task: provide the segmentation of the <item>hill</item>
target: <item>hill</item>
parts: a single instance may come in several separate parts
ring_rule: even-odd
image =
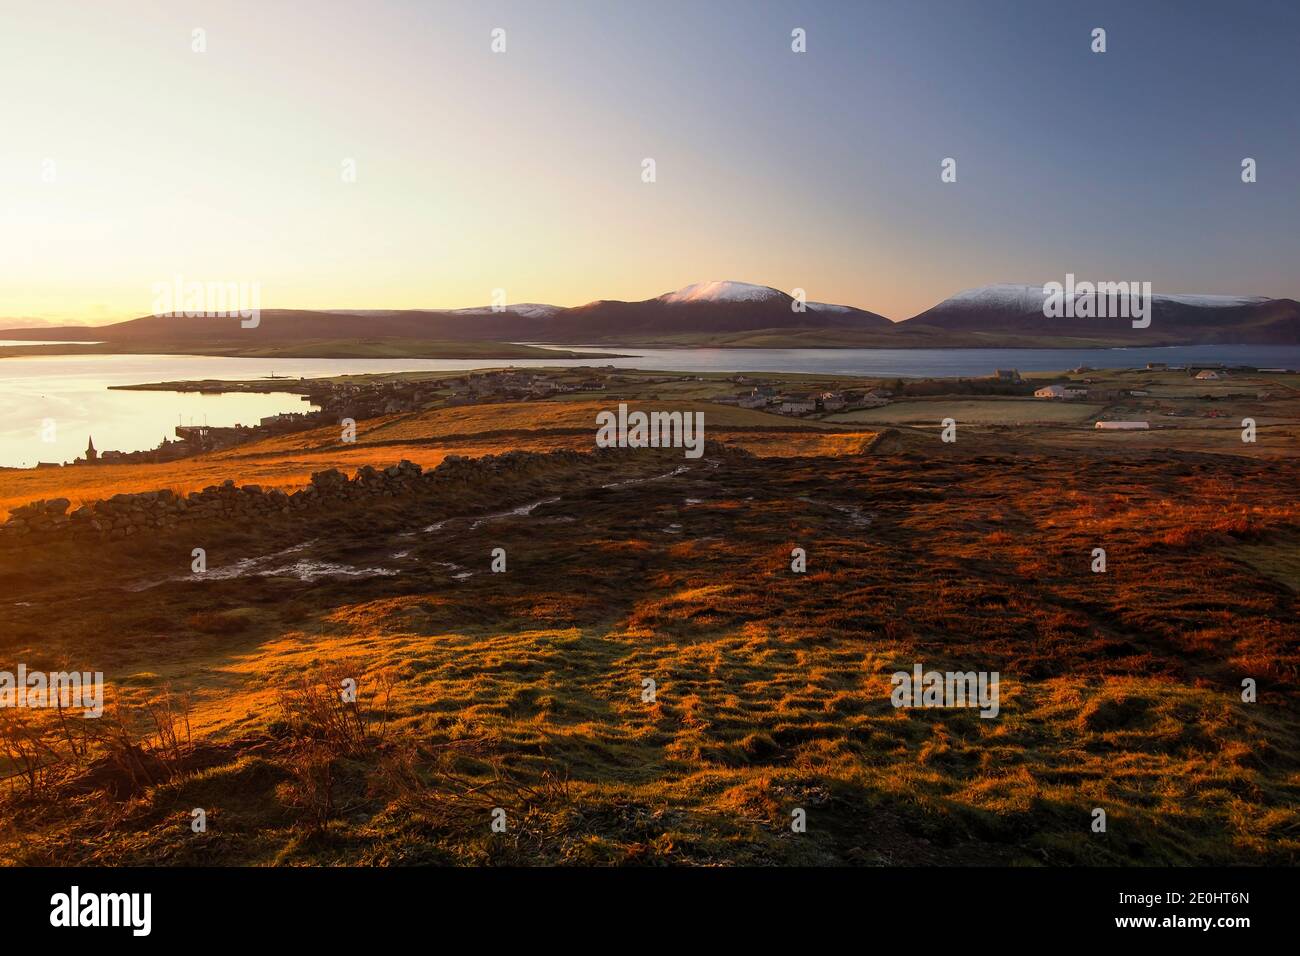
[[[1098,296],[1075,295],[1074,307],[1085,316],[1050,318],[1044,315],[1042,286],[996,285],[966,290],[901,323],[857,307],[812,301],[801,302],[772,287],[733,281],[701,282],[642,301],[599,300],[568,309],[536,303],[451,310],[262,310],[255,327],[244,327],[239,316],[185,317],[151,315],[93,329],[101,345],[34,346],[9,354],[142,351],[279,356],[391,356],[460,357],[466,353],[455,342],[492,346],[486,351],[472,351],[470,357],[528,357],[524,343],[756,348],[840,347],[879,348],[1024,347],[1110,347],[1209,344],[1300,344],[1300,303],[1291,298],[1165,294],[1152,296],[1150,323],[1138,329],[1128,318],[1097,318]],[[0,330],[0,339],[83,342],[89,333],[85,325]]]
[[[1099,295],[1075,295],[1073,315],[1053,318],[1044,315],[1044,294],[1041,285],[995,285],[964,291],[897,325],[896,332],[931,334],[938,338],[976,335],[1088,337],[1108,339],[1119,345],[1264,344],[1300,344],[1300,305],[1295,300],[1248,296],[1177,295],[1153,294],[1148,327],[1136,328],[1129,317],[1099,318]]]

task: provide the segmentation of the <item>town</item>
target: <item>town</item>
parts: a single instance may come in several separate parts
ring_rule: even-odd
[[[221,382],[165,383],[145,388],[212,393],[239,392],[297,392],[313,409],[302,412],[285,412],[261,418],[256,424],[214,425],[176,425],[174,438],[165,438],[156,448],[129,452],[96,449],[91,435],[86,453],[68,465],[83,465],[166,462],[350,419],[356,421],[438,408],[556,399],[572,393],[602,393],[608,390],[630,397],[640,396],[646,386],[714,381],[704,377],[682,374],[650,374],[608,366],[601,368],[585,367],[569,370],[507,368],[428,378],[411,375],[349,376],[338,379],[268,379],[255,382]],[[711,397],[709,401],[784,415],[802,416],[878,406],[888,402],[890,389],[790,391],[777,381],[767,382],[736,374],[729,384],[748,386],[747,390]],[[39,467],[59,467],[53,463],[42,463]]]

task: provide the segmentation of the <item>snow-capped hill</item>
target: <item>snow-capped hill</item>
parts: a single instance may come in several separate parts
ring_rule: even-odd
[[[1043,286],[1024,284],[996,284],[962,291],[950,297],[940,304],[946,306],[1006,308],[1015,309],[1040,309],[1045,297]],[[1153,301],[1203,308],[1232,308],[1257,304],[1270,301],[1269,297],[1195,294],[1166,294],[1153,291],[1152,296]],[[1076,291],[1076,299],[1082,295]]]
[[[1042,285],[1000,284],[965,290],[950,297],[930,309],[899,324],[898,331],[941,330],[962,335],[1005,336],[1072,337],[1089,340],[1122,335],[1125,340],[1169,344],[1293,342],[1300,333],[1300,311],[1293,300],[1254,296],[1151,293],[1149,312],[1139,299],[1137,304],[1146,314],[1131,313],[1131,300],[1118,298],[1112,303],[1106,290],[1098,293],[1093,279],[1093,293],[1083,294],[1076,289],[1069,313],[1045,314],[1046,295]],[[1141,295],[1141,286],[1129,279],[1129,292]]]
[[[1227,308],[1257,304],[1271,301],[1268,297],[1260,296],[1241,296],[1190,294],[1167,294],[1153,293],[1153,301],[1166,301],[1184,305],[1214,308]]]
[[[535,303],[518,303],[507,305],[499,309],[488,306],[473,307],[450,310],[451,314],[464,315],[498,314],[507,313],[527,318],[549,318],[561,311],[560,307],[547,304]]]
[[[676,291],[662,295],[657,299],[667,304],[706,303],[735,303],[758,302],[787,297],[784,293],[770,287],[728,280],[695,283]]]
[[[1012,307],[1017,308],[1032,307],[1041,308],[1045,296],[1042,285],[1034,286],[1026,284],[996,284],[961,291],[947,299],[940,305],[966,307]]]
[[[884,317],[852,307],[809,302],[806,309],[796,309],[791,295],[772,287],[735,281],[709,281],[692,284],[679,290],[641,301],[600,300],[564,311],[547,323],[546,334],[577,342],[593,342],[597,336],[665,335],[738,332],[787,329],[889,329],[894,324]]]

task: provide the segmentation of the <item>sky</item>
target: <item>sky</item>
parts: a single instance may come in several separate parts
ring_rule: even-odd
[[[576,305],[599,298],[644,299],[702,280],[745,280],[906,319],[960,290],[997,282],[1151,281],[1156,292],[1300,296],[1300,5],[1291,1],[1050,3],[1027,0],[844,2],[558,2],[412,2],[131,0],[127,3],[0,0],[0,314],[6,324],[106,323],[153,312],[158,282],[256,283],[262,308],[446,308],[485,305],[500,288],[506,301]],[[1257,160],[1257,182],[1241,182],[1242,158]],[[956,182],[940,181],[943,159],[956,159]],[[1095,27],[1106,29],[1106,53],[1091,52]],[[806,53],[791,51],[793,29],[806,30]],[[495,28],[505,30],[505,52],[491,50]],[[655,182],[643,182],[644,159],[655,161]]]

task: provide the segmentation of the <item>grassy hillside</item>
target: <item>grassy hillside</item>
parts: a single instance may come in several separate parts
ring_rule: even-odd
[[[685,468],[671,453],[568,465],[535,476],[469,483],[433,496],[202,533],[212,576],[189,575],[195,529],[124,544],[0,552],[0,587],[24,600],[8,609],[0,655],[39,667],[69,661],[106,671],[110,709],[84,757],[71,755],[51,714],[48,738],[56,758],[27,785],[20,775],[0,792],[0,862],[34,864],[803,864],[874,865],[1294,863],[1300,860],[1300,706],[1297,702],[1296,596],[1273,557],[1300,544],[1296,462],[1168,455],[1082,464],[1070,455],[974,454],[930,441],[926,455],[704,459]],[[991,721],[968,709],[893,709],[888,675],[919,662],[928,668],[998,670],[1001,714]],[[359,706],[341,706],[336,690],[347,677],[359,682]],[[1109,549],[1107,574],[1090,572],[1091,548]],[[792,547],[808,550],[807,574],[790,572]],[[1092,808],[1107,809],[1108,833],[1091,833]],[[1259,702],[1241,702],[1244,676],[1259,681]],[[510,555],[505,574],[488,570],[494,546]],[[208,811],[208,832],[189,831],[192,808]],[[493,808],[507,811],[507,833],[488,830]],[[807,811],[808,833],[790,832],[792,810]],[[128,773],[122,740],[144,745]]]

